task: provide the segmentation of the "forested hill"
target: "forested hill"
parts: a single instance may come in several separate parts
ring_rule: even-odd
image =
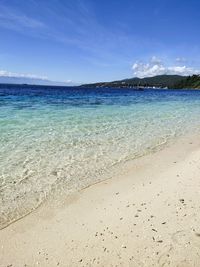
[[[189,76],[185,79],[176,84],[176,88],[180,89],[185,88],[200,89],[200,75],[192,75],[194,76]]]
[[[85,84],[81,86],[92,87],[121,87],[119,88],[126,87],[132,87],[137,88],[144,87],[167,88],[179,88],[177,89],[186,88],[199,88],[200,90],[200,76],[198,75],[189,76],[171,75],[158,75],[158,76],[143,78],[133,78],[116,81],[108,82],[102,82],[90,84]]]

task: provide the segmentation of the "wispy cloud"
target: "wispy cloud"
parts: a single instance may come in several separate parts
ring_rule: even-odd
[[[186,58],[182,57],[177,57],[175,61],[180,64],[183,64],[187,62]]]
[[[139,61],[138,61],[134,63],[132,67],[134,74],[134,76],[142,78],[145,77],[151,77],[153,76],[166,74],[173,75],[187,75],[200,74],[200,69],[197,69],[180,64],[178,66],[177,64],[180,63],[180,59],[179,61],[176,60],[176,65],[168,66],[162,62],[162,60],[154,56],[147,62]]]
[[[46,80],[49,79],[45,76],[41,76],[33,74],[23,73],[18,73],[12,72],[5,70],[0,70],[0,77],[10,77],[23,78],[38,79]]]
[[[19,33],[19,38],[16,38],[16,43],[19,42],[21,37],[28,37],[26,45],[30,42],[30,49],[27,45],[25,49],[27,53],[33,51],[35,56],[38,52],[37,65],[42,59],[42,64],[46,65],[44,58],[49,62],[54,62],[54,71],[51,70],[48,75],[57,75],[65,78],[65,74],[60,74],[69,72],[73,80],[80,76],[86,77],[85,72],[92,77],[91,73],[95,73],[94,78],[99,77],[99,73],[103,73],[102,76],[110,80],[110,73],[117,79],[121,75],[131,75],[133,69],[134,76],[153,76],[159,74],[169,73],[182,75],[195,73],[199,70],[187,66],[198,66],[199,62],[194,63],[185,61],[184,57],[177,57],[173,64],[169,65],[163,62],[158,58],[154,57],[148,62],[140,61],[136,61],[136,56],[142,58],[147,55],[157,53],[164,54],[170,58],[175,58],[174,53],[177,51],[191,59],[190,54],[181,52],[187,51],[184,47],[179,49],[183,42],[177,43],[176,49],[171,44],[167,44],[156,34],[148,34],[148,32],[142,30],[143,25],[138,24],[143,17],[139,17],[137,21],[130,19],[134,16],[128,12],[129,6],[124,13],[120,9],[120,16],[110,16],[110,10],[115,10],[114,2],[110,5],[100,5],[91,0],[79,0],[57,1],[53,0],[43,1],[33,0],[25,1],[11,0],[13,1],[0,0],[0,28],[9,29],[6,33],[6,36],[15,32],[13,39],[16,37],[16,33]],[[196,50],[191,53],[198,55],[199,47],[197,44]],[[126,11],[128,19],[120,19],[123,13],[126,17]],[[18,54],[23,56],[23,43],[21,49]],[[58,70],[62,64],[62,71]],[[155,14],[159,14],[155,9]],[[13,50],[8,51],[12,54]],[[137,25],[141,25],[138,29]],[[49,66],[45,66],[47,70]]]
[[[132,36],[126,34],[123,25],[122,27],[119,23],[117,27],[111,29],[100,22],[92,1],[83,1],[79,0],[75,1],[60,1],[56,2],[52,1],[45,2],[41,1],[39,6],[37,1],[32,0],[25,2],[26,8],[22,10],[16,6],[0,4],[0,26],[8,29],[22,33],[26,35],[49,40],[52,42],[57,42],[67,46],[71,46],[84,52],[84,56],[88,58],[91,57],[92,62],[101,59],[102,63],[106,65],[113,64],[113,60],[114,60],[125,55],[128,59],[127,50],[123,48],[128,46],[131,49],[143,46],[144,42],[149,44],[149,40],[142,39],[132,35]],[[117,54],[119,49],[121,49],[121,55]],[[32,8],[35,12],[30,12]]]
[[[49,77],[43,76],[27,73],[20,73],[12,72],[5,70],[0,70],[0,79],[2,78],[8,82],[12,82],[12,78],[17,78],[20,83],[22,82],[27,83],[27,82],[33,84],[35,83],[36,85],[39,81],[40,84],[53,85],[65,85],[72,86],[80,84],[81,83],[74,82],[71,80],[66,80],[62,82],[58,81],[54,81],[47,78]],[[14,81],[16,81],[15,79]]]
[[[33,29],[31,30],[37,29],[35,30],[41,29],[46,27],[44,23],[43,22],[39,20],[26,15],[20,12],[18,12],[12,9],[2,5],[0,5],[0,26],[6,28],[18,31],[22,31],[24,29]]]

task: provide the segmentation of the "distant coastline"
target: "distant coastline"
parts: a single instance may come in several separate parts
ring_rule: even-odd
[[[22,88],[38,87],[49,88],[53,87],[54,88],[58,87],[59,88],[69,88],[67,87],[84,88],[127,88],[139,90],[148,89],[189,89],[187,90],[196,89],[200,89],[200,75],[185,76],[175,75],[158,75],[158,76],[142,78],[133,78],[114,81],[108,82],[101,82],[85,84],[77,85],[54,84],[42,84],[24,83],[18,82],[20,83],[14,82],[16,83],[8,82],[8,83],[0,81],[0,88],[7,87],[16,87],[20,86]]]
[[[173,75],[158,75],[158,76],[143,78],[132,78],[109,82],[102,82],[80,85],[83,87],[97,87],[95,88],[104,87],[127,88],[131,88],[142,89],[146,88],[165,89],[200,89],[200,75],[187,76]]]

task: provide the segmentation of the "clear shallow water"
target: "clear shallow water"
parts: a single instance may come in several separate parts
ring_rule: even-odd
[[[22,88],[15,86],[8,88],[0,87],[0,228],[4,227],[11,222],[25,215],[35,209],[51,194],[57,192],[67,194],[72,191],[77,190],[109,176],[112,170],[124,162],[153,151],[178,136],[199,131],[200,127],[200,91],[190,91],[154,90],[136,91],[129,89],[96,89],[54,88],[32,87]]]

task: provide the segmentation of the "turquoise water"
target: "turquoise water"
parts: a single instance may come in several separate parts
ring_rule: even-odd
[[[61,194],[68,194],[110,176],[117,167],[124,162],[154,151],[179,136],[200,131],[200,91],[154,90],[136,91],[129,89],[87,89],[35,87],[25,87],[14,86],[5,88],[1,85],[0,90],[0,228],[4,227],[13,221],[27,214],[36,208],[48,198]]]

